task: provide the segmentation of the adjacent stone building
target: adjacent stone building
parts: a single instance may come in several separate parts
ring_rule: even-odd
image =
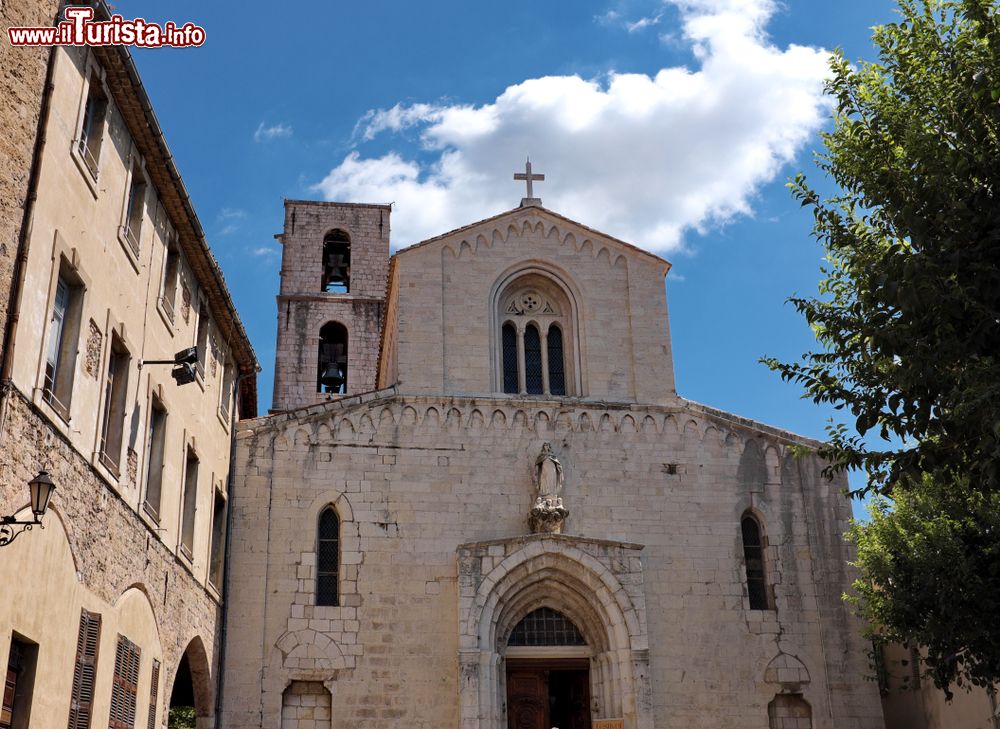
[[[5,37],[0,47],[0,81],[3,93],[3,164],[0,194],[0,297],[5,330],[0,391],[0,514],[29,518],[27,482],[45,468],[58,487],[41,527],[1,532],[0,569],[0,658],[6,670],[0,728],[165,727],[169,705],[193,705],[199,727],[213,727],[220,645],[231,441],[237,413],[256,416],[255,358],[128,52],[122,47],[41,49],[11,48]],[[56,3],[14,0],[1,4],[4,27],[52,24]],[[168,365],[149,364],[197,346],[191,382],[179,387]]]
[[[231,564],[227,647],[222,722],[225,726],[294,729],[545,729],[676,728],[871,729],[882,726],[882,713],[859,625],[841,599],[851,580],[843,535],[850,512],[844,479],[827,480],[816,457],[794,455],[815,442],[684,399],[675,392],[662,259],[559,215],[529,197],[518,208],[388,255],[389,210],[385,206],[286,201],[274,415],[238,424]]]

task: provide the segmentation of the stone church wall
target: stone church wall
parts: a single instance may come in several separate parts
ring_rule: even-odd
[[[640,544],[648,644],[649,690],[635,700],[651,709],[652,725],[626,713],[626,727],[758,729],[779,720],[810,721],[813,729],[875,729],[882,725],[878,694],[867,673],[860,627],[839,597],[850,583],[849,550],[841,539],[850,513],[843,480],[827,481],[816,458],[795,459],[788,447],[802,441],[789,434],[683,401],[673,407],[605,406],[538,400],[441,399],[398,395],[389,390],[242,424],[239,434],[232,560],[231,625],[225,681],[224,726],[279,727],[291,682],[321,682],[331,695],[331,729],[501,727],[466,718],[459,699],[470,676],[459,660],[462,614],[459,586],[460,545],[524,537],[533,497],[532,467],[543,443],[549,441],[565,468],[566,537]],[[342,519],[341,605],[315,606],[316,518],[331,503]],[[775,610],[751,610],[745,584],[740,519],[749,510],[765,525],[767,572]],[[614,718],[598,700],[597,718]]]

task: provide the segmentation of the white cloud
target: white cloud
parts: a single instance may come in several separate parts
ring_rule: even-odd
[[[749,212],[754,191],[775,178],[817,129],[826,115],[821,83],[827,72],[826,51],[794,45],[781,49],[769,42],[764,27],[776,8],[772,0],[666,0],[680,9],[680,34],[697,58],[698,68],[666,67],[654,75],[611,73],[599,80],[562,75],[531,79],[507,88],[494,102],[478,106],[445,103],[405,105],[371,112],[358,123],[357,138],[363,140],[418,129],[423,150],[419,156],[392,151],[372,158],[354,150],[315,187],[326,199],[397,203],[393,216],[394,242],[403,246],[516,206],[525,189],[510,178],[529,154],[536,172],[546,173],[546,182],[536,184],[535,192],[548,208],[657,252],[677,250],[687,229],[703,230]]]
[[[261,246],[251,250],[250,254],[255,257],[265,257],[278,256],[280,252],[278,249],[270,246]]]
[[[277,138],[288,137],[292,135],[293,131],[291,126],[280,122],[271,126],[267,126],[265,122],[261,121],[254,133],[253,137],[255,142],[261,142],[270,141]]]
[[[603,25],[609,25],[617,23],[620,19],[620,13],[613,9],[609,9],[608,11],[602,14],[594,16],[595,23],[596,22]]]
[[[237,208],[222,208],[216,216],[216,223],[219,227],[218,232],[218,236],[227,236],[237,232],[240,228],[240,221],[246,218],[247,214],[245,210]]]
[[[639,20],[625,23],[625,27],[628,32],[631,33],[637,32],[649,27],[659,24],[662,18],[662,13],[652,16],[642,17]]]

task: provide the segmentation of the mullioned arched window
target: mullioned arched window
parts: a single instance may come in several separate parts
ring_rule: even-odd
[[[500,333],[498,386],[505,393],[556,397],[575,394],[574,381],[573,310],[568,297],[559,285],[541,274],[529,273],[512,281],[500,294],[496,315]]]

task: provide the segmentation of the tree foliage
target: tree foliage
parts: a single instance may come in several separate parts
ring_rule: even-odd
[[[853,65],[836,53],[827,87],[836,112],[817,164],[839,188],[834,197],[823,199],[800,174],[791,185],[795,197],[814,212],[814,235],[827,251],[819,297],[790,299],[812,327],[821,348],[792,363],[763,360],[786,379],[803,385],[807,397],[850,413],[849,423],[830,426],[830,439],[821,450],[833,470],[862,469],[868,484],[855,495],[877,494],[872,521],[851,528],[859,551],[858,604],[866,617],[890,638],[925,646],[928,671],[942,689],[959,682],[985,683],[1000,680],[1000,641],[997,634],[1000,593],[1000,363],[1000,10],[993,0],[899,0],[899,21],[873,29],[880,61]]]
[[[901,22],[875,28],[874,39],[882,61],[853,68],[842,55],[835,55],[827,88],[836,103],[835,128],[823,136],[826,149],[817,163],[841,189],[837,196],[823,200],[799,174],[792,186],[794,195],[814,212],[814,234],[828,253],[819,297],[790,300],[811,325],[824,351],[805,354],[801,362],[765,361],[785,379],[803,384],[808,397],[850,411],[854,427],[836,426],[823,453],[838,469],[861,468],[870,476],[868,489],[888,493],[896,483],[917,483],[928,473],[947,483],[966,476],[971,486],[992,491],[1000,480],[1000,158],[1000,14],[991,0],[934,1],[900,0]],[[887,442],[881,449],[868,446],[863,436],[873,429]]]
[[[928,478],[908,489],[897,488],[891,500],[878,496],[869,507],[871,521],[853,523],[849,536],[858,544],[858,562],[866,577],[856,582],[853,601],[877,622],[876,639],[920,645],[927,674],[944,690],[952,683],[986,686],[1000,678],[1000,549],[1000,491],[987,494],[959,485],[945,489]]]

